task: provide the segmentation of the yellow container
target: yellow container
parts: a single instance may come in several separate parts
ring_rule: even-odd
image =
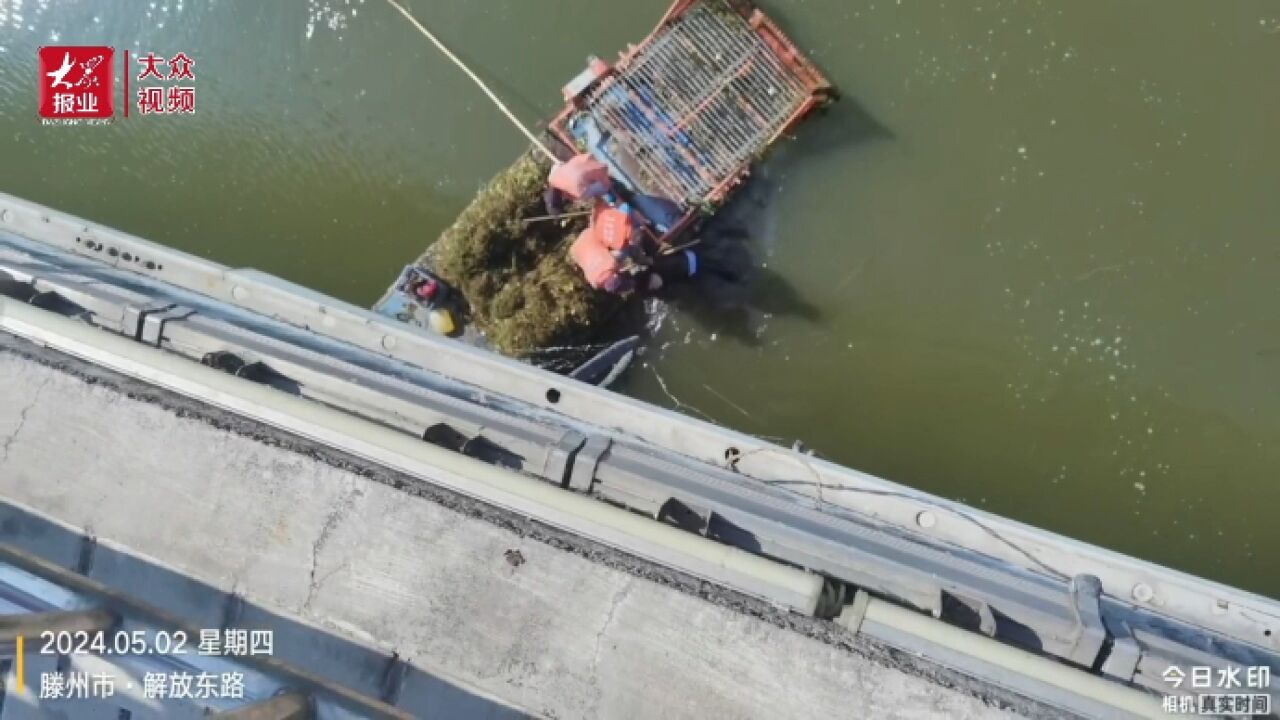
[[[450,336],[456,331],[456,325],[452,314],[448,309],[442,308],[432,308],[429,313],[429,325],[432,330],[442,335]]]

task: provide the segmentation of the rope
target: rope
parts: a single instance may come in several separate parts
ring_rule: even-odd
[[[403,6],[396,0],[386,0],[389,4],[399,12],[422,34],[429,40],[450,60],[472,80],[531,143],[540,150],[554,163],[558,163],[559,159],[555,155],[541,140],[526,127],[502,101],[472,70],[425,27]]]

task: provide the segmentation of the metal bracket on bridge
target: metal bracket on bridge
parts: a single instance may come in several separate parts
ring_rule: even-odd
[[[566,430],[557,441],[546,449],[540,473],[543,478],[563,487],[567,487],[571,478],[571,469],[576,456],[587,441],[587,437],[574,430]]]
[[[1099,655],[1108,633],[1101,617],[1100,599],[1102,590],[1101,581],[1094,575],[1075,575],[1069,582],[1068,589],[1071,611],[1076,623],[1075,627],[1067,640],[1073,641],[1066,658],[1084,667],[1092,667]]]
[[[612,444],[612,439],[602,436],[591,436],[573,458],[573,464],[565,484],[566,488],[579,491],[585,493],[589,493],[595,480],[596,470],[604,453],[608,451]]]
[[[194,310],[179,305],[175,305],[164,309],[152,312],[143,313],[140,331],[135,337],[141,342],[159,348],[163,335],[164,326],[168,321],[184,319],[194,314]]]
[[[677,527],[702,536],[708,536],[715,513],[706,508],[689,503],[676,498],[670,498],[660,508],[657,515],[659,521],[672,523]]]
[[[1142,652],[1128,624],[1123,621],[1118,621],[1113,625],[1109,625],[1113,639],[1111,651],[1103,663],[1101,670],[1103,674],[1126,683],[1133,681]]]
[[[6,272],[0,272],[0,295],[3,295],[25,301],[29,299],[34,294],[35,290],[32,284],[29,280],[20,280]]]
[[[840,625],[844,627],[851,633],[856,635],[860,632],[870,600],[869,594],[864,590],[859,589],[856,593],[853,603],[842,610],[836,621]]]
[[[142,335],[142,328],[146,318],[150,314],[168,310],[177,306],[171,303],[149,303],[142,305],[129,304],[124,309],[120,330],[121,334],[139,341]]]
[[[953,592],[947,592],[946,595],[973,614],[972,618],[977,622],[977,630],[985,636],[994,638],[998,629],[994,613],[989,603],[981,599],[973,598]]]

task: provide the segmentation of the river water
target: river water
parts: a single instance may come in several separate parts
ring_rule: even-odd
[[[1280,546],[1280,302],[1280,140],[1280,6],[1272,0],[1217,2],[810,0],[773,4],[773,13],[843,90],[844,100],[776,152],[749,190],[747,246],[760,268],[746,307],[690,302],[670,310],[625,392],[788,444],[796,439],[844,464],[1141,557],[1275,596],[1280,594],[1274,553]],[[253,266],[366,306],[456,214],[481,182],[514,157],[523,141],[461,76],[380,0],[159,0],[0,0],[0,189],[232,265]],[[416,0],[409,5],[531,121],[555,110],[561,86],[592,52],[606,57],[648,32],[666,1]],[[118,118],[108,127],[41,127],[36,120],[35,48],[53,44],[95,44],[195,58],[196,114]]]

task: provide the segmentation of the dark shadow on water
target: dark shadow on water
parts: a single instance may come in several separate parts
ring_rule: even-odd
[[[667,296],[701,326],[754,347],[760,345],[763,325],[770,317],[794,317],[816,324],[822,322],[822,309],[806,299],[803,286],[766,267],[753,255],[758,254],[779,185],[771,179],[804,172],[806,163],[857,145],[894,140],[896,135],[855,99],[844,96],[800,125],[795,132],[796,140],[784,142],[759,170],[703,228],[696,251],[704,266],[695,284],[672,289]],[[786,252],[786,236],[778,239],[778,249]]]
[[[805,173],[807,164],[816,159],[837,155],[856,147],[897,140],[895,133],[882,123],[855,99],[845,97],[820,110],[794,130],[792,139],[780,141],[762,164],[756,168],[748,182],[738,190],[707,226],[708,232],[721,235],[735,234],[744,239],[754,235],[751,229],[759,227],[762,216],[779,190],[778,184],[772,179]]]
[[[804,298],[803,293],[785,277],[755,262],[748,244],[740,239],[708,233],[696,250],[700,266],[698,276],[691,283],[674,287],[666,294],[667,299],[676,304],[699,325],[709,331],[729,337],[749,346],[758,346],[763,325],[770,317],[796,317],[812,323],[819,323],[823,317],[820,308]]]
[[[806,299],[803,286],[763,265],[758,259],[774,198],[781,188],[772,178],[803,172],[807,162],[854,146],[894,140],[897,136],[856,100],[844,96],[801,124],[795,131],[796,140],[784,140],[760,168],[694,236],[699,240],[694,248],[701,268],[695,281],[671,286],[660,292],[662,298],[676,306],[702,328],[754,347],[761,345],[764,326],[773,317],[792,317],[816,324],[824,320],[821,308]],[[642,332],[647,320],[642,302],[630,302],[616,318],[614,331],[606,339],[620,333]],[[778,250],[786,251],[786,237],[778,239]]]
[[[794,130],[795,140],[787,145],[787,152],[784,161],[790,165],[813,155],[825,155],[856,145],[896,140],[896,136],[891,129],[883,124],[857,100],[850,97],[842,97],[833,104],[821,110]]]

